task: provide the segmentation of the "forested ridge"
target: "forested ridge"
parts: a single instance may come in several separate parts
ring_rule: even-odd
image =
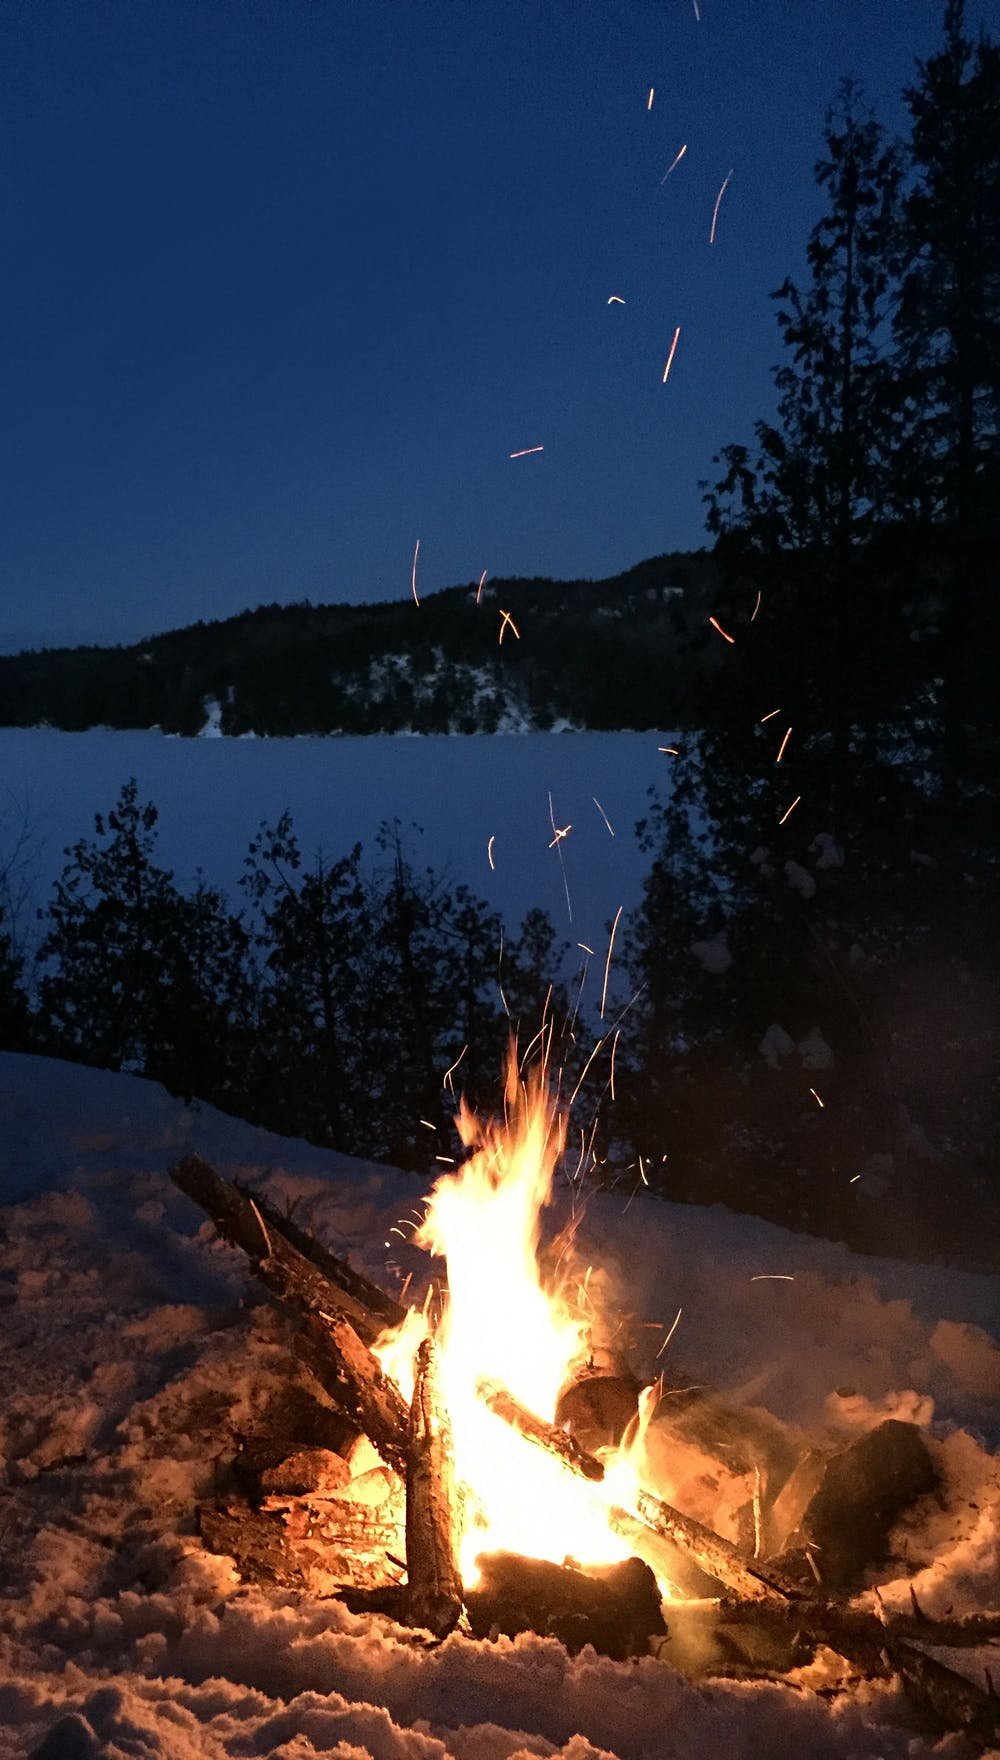
[[[655,557],[608,581],[507,580],[472,582],[421,597],[368,605],[318,604],[267,605],[218,622],[195,624],[128,647],[47,650],[0,658],[0,725],[160,727],[167,733],[199,734],[213,708],[222,733],[259,735],[490,732],[502,727],[546,728],[559,721],[594,728],[655,726],[691,713],[696,678],[716,657],[707,620],[717,572],[709,553]]]

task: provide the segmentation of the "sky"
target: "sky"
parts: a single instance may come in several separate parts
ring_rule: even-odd
[[[778,338],[769,292],[801,265],[807,232],[821,210],[812,176],[825,112],[843,75],[857,76],[889,129],[905,129],[901,90],[939,40],[943,0],[461,0],[45,0],[0,3],[0,485],[0,648],[47,641],[121,641],[274,601],[368,601],[409,595],[416,542],[418,594],[489,574],[606,577],[652,554],[705,544],[701,490],[717,450],[771,411]],[[970,24],[988,20],[989,0],[969,0]],[[667,384],[661,375],[676,327],[681,327]],[[730,174],[710,244],[714,203]]]

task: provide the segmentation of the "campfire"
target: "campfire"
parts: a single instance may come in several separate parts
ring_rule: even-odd
[[[286,1401],[283,1418],[248,1443],[219,1499],[201,1514],[202,1539],[211,1550],[230,1553],[245,1576],[338,1594],[354,1609],[377,1611],[440,1641],[457,1628],[482,1638],[531,1629],[624,1658],[673,1644],[673,1660],[693,1646],[714,1658],[715,1673],[757,1674],[796,1667],[824,1644],[867,1676],[897,1674],[945,1726],[994,1730],[996,1702],[913,1643],[930,1632],[917,1603],[908,1622],[847,1605],[902,1511],[936,1482],[924,1445],[913,1426],[888,1420],[853,1446],[835,1452],[793,1448],[779,1426],[733,1410],[708,1390],[689,1388],[664,1401],[661,1380],[643,1386],[608,1340],[615,1328],[592,1295],[591,1269],[576,1262],[572,1228],[543,1244],[542,1224],[564,1143],[564,1121],[541,1067],[524,1080],[511,1056],[502,1122],[483,1122],[462,1104],[456,1123],[468,1156],[436,1181],[413,1237],[434,1271],[420,1305],[405,1308],[297,1225],[191,1153],[171,1171],[176,1184],[207,1211],[224,1237],[240,1248],[292,1324],[297,1354],[324,1394],[323,1403]],[[952,1624],[943,1642],[966,1642]]]

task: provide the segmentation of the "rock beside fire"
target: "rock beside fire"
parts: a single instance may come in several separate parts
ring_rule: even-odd
[[[593,1568],[586,1573],[574,1567],[502,1552],[480,1556],[480,1584],[466,1594],[466,1608],[473,1635],[483,1638],[504,1634],[512,1637],[528,1631],[555,1637],[573,1654],[589,1644],[599,1652],[620,1660],[649,1653],[651,1640],[667,1636],[656,1579],[649,1567],[636,1557],[615,1565]]]
[[[889,1534],[899,1519],[918,1498],[938,1488],[938,1476],[920,1431],[912,1424],[890,1418],[826,1460],[816,1489],[808,1497],[797,1529],[791,1536],[782,1562],[804,1581],[813,1574],[808,1558],[811,1554],[825,1592],[849,1593],[863,1586],[869,1572],[885,1563],[889,1555]],[[818,1473],[815,1460],[803,1478],[805,1484]]]

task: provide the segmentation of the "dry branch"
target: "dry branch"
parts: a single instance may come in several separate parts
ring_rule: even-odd
[[[978,1615],[966,1621],[932,1620],[923,1615],[895,1615],[878,1618],[875,1614],[833,1602],[804,1598],[796,1603],[721,1604],[718,1618],[722,1627],[750,1623],[761,1629],[829,1647],[857,1667],[867,1678],[899,1676],[912,1699],[930,1713],[943,1730],[961,1729],[989,1747],[1000,1743],[1000,1702],[963,1675],[927,1653],[925,1648],[985,1643],[1000,1632],[1000,1618]]]
[[[494,1382],[482,1379],[477,1385],[477,1393],[491,1411],[510,1425],[525,1438],[558,1458],[562,1464],[578,1475],[595,1482],[604,1480],[604,1466],[567,1432],[539,1418],[525,1407],[505,1388]]]
[[[219,1174],[194,1151],[169,1170],[172,1181],[210,1216],[221,1236],[244,1251],[257,1268],[259,1262],[271,1262],[266,1280],[275,1293],[294,1304],[302,1312],[317,1312],[333,1307],[346,1315],[365,1343],[372,1343],[388,1324],[396,1324],[404,1317],[392,1300],[322,1248],[307,1255],[292,1243],[291,1231],[303,1241],[302,1230],[280,1218],[271,1206],[261,1203],[238,1185]],[[387,1319],[387,1309],[396,1317]]]
[[[417,1351],[415,1384],[410,1413],[406,1506],[407,1617],[410,1623],[427,1629],[441,1639],[456,1626],[463,1608],[463,1589],[458,1565],[459,1519],[454,1473],[451,1427],[438,1382],[435,1345],[426,1338]]]
[[[402,1477],[406,1472],[408,1413],[399,1391],[374,1358],[361,1332],[373,1338],[379,1329],[372,1315],[291,1245],[274,1222],[266,1223],[254,1201],[192,1153],[170,1171],[175,1184],[210,1214],[221,1234],[247,1253],[254,1271],[271,1292],[304,1317],[299,1337],[300,1352],[322,1386]]]

